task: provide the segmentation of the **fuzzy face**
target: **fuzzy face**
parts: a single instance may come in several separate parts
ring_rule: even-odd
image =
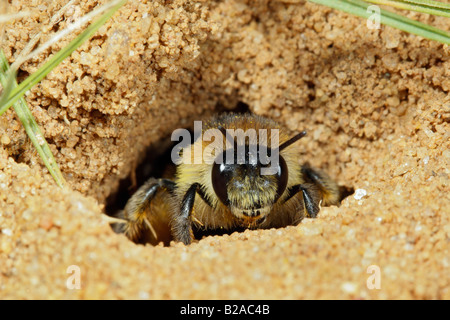
[[[244,164],[230,163],[215,163],[212,168],[212,183],[215,193],[223,204],[229,207],[232,214],[239,219],[251,221],[263,221],[272,209],[273,205],[284,192],[287,184],[288,172],[286,164],[282,157],[278,157],[275,162],[276,169],[274,174],[263,174],[262,168],[270,164],[263,165],[258,158],[253,164],[249,159],[249,157],[245,157]],[[247,156],[249,151],[246,151]]]
[[[244,139],[231,139],[224,134],[220,134],[223,153],[217,154],[202,154],[202,159],[197,158],[199,153],[195,154],[193,150],[207,150],[212,144],[208,141],[197,140],[191,147],[192,152],[184,154],[192,164],[188,165],[182,164],[177,169],[177,193],[180,198],[186,191],[192,181],[198,181],[202,185],[206,200],[211,206],[206,206],[203,200],[199,196],[194,205],[194,211],[196,218],[204,224],[223,225],[230,226],[235,225],[256,227],[264,223],[273,210],[275,203],[287,196],[287,187],[302,183],[298,156],[299,152],[298,145],[295,144],[281,151],[277,156],[270,159],[273,163],[267,161],[267,154],[271,155],[273,147],[277,147],[290,138],[285,129],[272,120],[252,115],[232,115],[224,116],[207,123],[203,130],[222,128],[244,132],[255,131],[256,135],[245,136]],[[273,167],[273,174],[264,174],[263,168]],[[231,146],[232,153],[231,161],[227,161],[226,155]],[[271,143],[275,131],[278,135],[278,143]],[[243,151],[238,155],[238,150]]]

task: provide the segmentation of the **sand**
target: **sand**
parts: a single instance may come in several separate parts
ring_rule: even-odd
[[[130,1],[92,38],[28,93],[26,99],[44,134],[69,185],[64,189],[57,187],[34,150],[12,108],[0,118],[0,299],[420,299],[450,299],[450,200],[449,196],[450,128],[450,47],[385,27],[369,31],[364,20],[303,1],[174,1],[169,4],[164,1]],[[172,242],[171,247],[132,244],[124,235],[115,234],[104,218],[108,201],[114,201],[121,181],[132,176],[149,151],[162,151],[171,132],[177,128],[191,128],[194,120],[206,119],[213,114],[235,108],[239,102],[247,104],[252,112],[278,120],[293,131],[308,130],[299,159],[325,171],[341,185],[357,190],[337,207],[323,207],[317,219],[306,219],[296,227],[251,231],[206,237],[188,246]],[[2,47],[10,62],[67,1],[19,0],[10,5],[9,11],[31,10],[31,16],[6,26]],[[75,1],[59,22],[41,37],[42,42],[103,1]],[[70,41],[70,37],[23,65],[18,80],[35,71],[46,59]],[[448,19],[410,13],[409,16],[449,31]]]

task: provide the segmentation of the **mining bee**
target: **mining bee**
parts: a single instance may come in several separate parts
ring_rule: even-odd
[[[268,228],[275,228],[298,224],[305,216],[313,218],[317,216],[321,205],[337,205],[339,201],[339,187],[327,175],[307,165],[299,164],[300,144],[296,142],[305,135],[305,130],[291,137],[287,135],[287,130],[272,120],[251,114],[225,114],[206,123],[201,132],[215,132],[214,137],[215,149],[211,147],[211,139],[200,138],[180,151],[174,180],[150,178],[128,201],[121,217],[127,222],[121,227],[126,236],[135,242],[156,244],[162,241],[167,244],[173,240],[189,245],[194,239],[194,229],[213,230],[222,229],[226,230]]]

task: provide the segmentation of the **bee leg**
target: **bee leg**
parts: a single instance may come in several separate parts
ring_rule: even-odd
[[[151,202],[155,197],[158,191],[162,189],[172,192],[175,188],[175,184],[173,181],[166,179],[160,179],[150,178],[147,182],[138,189],[129,200],[126,205],[123,213],[123,217],[127,222],[124,231],[128,238],[135,242],[139,242],[144,230],[149,230],[152,234],[154,238],[157,238],[157,234],[150,223],[147,218]]]
[[[193,183],[189,188],[184,196],[182,201],[180,210],[174,218],[172,222],[172,232],[176,241],[182,242],[186,245],[190,244],[194,238],[192,227],[192,212],[195,200],[195,195],[200,192],[200,183]]]
[[[316,218],[318,213],[320,210],[321,194],[319,189],[316,185],[309,183],[301,184],[292,187],[288,189],[289,195],[285,201],[287,201],[298,193],[302,192],[304,208],[308,217],[312,218]]]
[[[323,204],[324,206],[331,205],[339,205],[340,193],[338,185],[329,177],[324,173],[315,169],[313,169],[308,165],[304,165],[301,170],[304,180],[308,183],[316,185],[319,189],[322,195]]]

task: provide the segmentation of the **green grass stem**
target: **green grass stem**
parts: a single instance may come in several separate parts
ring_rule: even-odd
[[[445,44],[450,45],[450,34],[445,31],[409,18],[403,16],[380,8],[380,23],[396,28],[409,33],[421,36],[428,39],[437,41]],[[368,19],[373,17],[374,12],[367,8],[372,4],[359,0],[308,0],[311,2],[327,6],[336,9],[364,18]],[[420,2],[416,0],[415,2]]]
[[[74,51],[84,43],[127,1],[123,0],[111,8],[106,12],[96,21],[90,25],[79,35],[66,46],[54,55],[42,66],[35,72],[27,78],[15,88],[13,89],[5,103],[0,106],[0,116],[31,88],[40,81]]]
[[[63,188],[66,184],[66,182],[43,135],[23,97],[22,97],[14,103],[13,107],[27,134],[33,144],[48,170],[58,185]],[[0,50],[0,65],[1,69],[0,76],[0,80],[4,88],[12,87],[13,88],[17,86],[17,83],[14,75],[9,68],[8,62],[2,50]]]
[[[413,1],[391,0],[365,0],[365,1],[379,5],[385,5],[397,8],[402,9],[435,15],[440,16],[446,17],[450,17],[450,4],[440,2],[436,1]]]
[[[23,126],[27,134],[50,173],[60,187],[66,186],[66,182],[43,135],[24,98],[24,94],[40,81],[74,51],[78,48],[94,34],[120,7],[126,3],[126,0],[112,2],[112,7],[107,5],[95,10],[86,16],[85,21],[102,11],[107,10],[100,18],[90,25],[79,35],[66,46],[53,56],[42,66],[34,73],[18,85],[16,79],[16,73],[21,64],[29,58],[38,54],[67,34],[77,28],[81,27],[81,22],[69,28],[55,37],[49,42],[29,54],[25,51],[23,57],[19,56],[14,64],[10,67],[2,49],[0,52],[0,79],[3,88],[0,100],[0,116],[12,106]]]

